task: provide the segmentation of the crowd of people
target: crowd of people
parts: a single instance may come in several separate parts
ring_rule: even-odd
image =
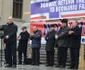
[[[68,25],[68,19],[61,19],[61,23],[62,23],[61,27],[58,32],[55,31],[54,26],[55,25],[50,25],[50,31],[46,34],[45,38],[46,42],[45,52],[46,50],[46,66],[54,66],[54,54],[55,52],[54,47],[57,47],[58,49],[57,55],[58,59],[58,64],[54,67],[64,68],[66,67],[67,55],[67,51],[69,47],[70,51],[71,64],[69,68],[70,69],[78,69],[79,61],[79,56],[80,46],[81,34],[81,30],[78,26],[78,23],[75,19],[73,22],[72,28],[69,28]],[[32,53],[32,60],[29,61],[33,61],[31,63],[31,65],[34,65],[39,66],[40,64],[40,51],[41,45],[42,31],[37,28],[39,27],[35,26],[33,28],[33,33],[31,34],[28,32],[26,27],[22,27],[22,32],[19,34],[18,39],[19,43],[18,44],[18,55],[19,63],[17,64],[22,64],[22,58],[22,54],[24,54],[24,62],[23,64],[26,64],[27,60],[27,48],[29,39],[33,42],[31,43]],[[17,25],[14,24],[12,17],[9,17],[8,20],[7,24],[2,26],[2,28],[1,28],[4,32],[3,41],[4,39],[4,44],[6,45],[5,50],[5,55],[6,65],[7,63],[6,67],[16,67],[17,62],[16,57],[17,59],[16,55],[17,43],[17,32],[18,28]]]

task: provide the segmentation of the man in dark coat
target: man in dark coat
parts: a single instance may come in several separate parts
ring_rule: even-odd
[[[81,30],[78,26],[78,25],[77,21],[73,21],[73,25],[72,29],[68,32],[70,36],[69,39],[69,44],[70,50],[71,60],[71,64],[70,69],[78,69],[79,61],[79,52],[80,48],[81,36]]]
[[[28,28],[24,27],[23,26],[22,31],[19,36],[18,39],[19,41],[18,52],[19,64],[22,64],[22,52],[24,55],[24,64],[26,64],[27,56],[27,49],[28,41],[30,37],[30,35],[27,31],[27,29]]]
[[[55,37],[56,31],[54,29],[54,25],[51,25],[50,28],[50,30],[47,34],[45,38],[46,42],[46,57],[47,65],[45,66],[53,66],[54,64],[54,51],[55,41]]]
[[[55,37],[57,39],[58,51],[58,65],[55,67],[65,68],[66,66],[67,53],[68,45],[68,30],[69,32],[68,24],[68,20],[66,19],[62,19],[61,22],[62,22],[62,26],[59,31]]]
[[[41,41],[42,34],[40,30],[38,30],[37,26],[34,26],[33,29],[34,30],[32,34],[29,36],[32,38],[30,38],[32,41],[31,45],[32,49],[32,65],[37,65],[38,66],[40,62],[40,53]]]
[[[6,57],[8,65],[5,67],[16,67],[16,50],[17,36],[17,27],[14,23],[11,16],[10,18],[9,16],[7,24],[2,26],[2,28],[4,32],[4,41],[6,45],[6,53],[7,59]]]

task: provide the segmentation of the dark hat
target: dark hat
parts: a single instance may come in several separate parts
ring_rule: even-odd
[[[55,22],[54,26],[58,27],[58,24],[56,23]]]
[[[25,26],[21,28],[23,29],[21,30],[26,29],[28,28]]]
[[[54,27],[54,24],[51,24],[50,27]]]
[[[61,22],[64,23],[68,23],[68,19],[61,19]]]

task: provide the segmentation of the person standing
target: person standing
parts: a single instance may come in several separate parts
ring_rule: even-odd
[[[55,37],[57,41],[58,49],[58,65],[56,65],[56,67],[65,68],[66,66],[67,55],[68,43],[68,33],[69,29],[68,24],[68,19],[62,19],[61,21],[62,25],[60,29],[56,35]]]
[[[6,57],[8,65],[5,66],[8,67],[16,67],[16,52],[17,38],[17,25],[14,24],[12,17],[9,17],[8,20],[7,24],[2,26],[2,28],[4,32],[4,41],[6,45],[6,56],[8,57]]]
[[[27,56],[27,51],[28,41],[30,37],[30,35],[27,31],[27,27],[22,27],[22,31],[18,37],[19,42],[18,49],[18,54],[19,64],[22,64],[22,52],[24,55],[24,64],[26,64]]]
[[[78,69],[79,61],[79,53],[80,49],[81,35],[81,30],[78,26],[78,22],[77,21],[73,21],[72,25],[72,29],[70,29],[70,31],[68,33],[70,37],[69,38],[69,43],[70,51],[71,63],[71,67],[70,65],[69,69]]]
[[[50,30],[45,37],[46,43],[46,57],[47,65],[45,66],[53,66],[54,64],[54,51],[55,41],[55,37],[56,31],[54,29],[54,25],[51,25],[50,28]]]
[[[42,34],[40,30],[38,30],[37,26],[34,26],[33,28],[33,32],[30,36],[30,38],[32,41],[31,48],[32,46],[32,65],[36,65],[39,66],[40,62],[40,53],[41,41]]]

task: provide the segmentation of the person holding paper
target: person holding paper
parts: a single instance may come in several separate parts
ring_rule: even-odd
[[[62,19],[61,21],[62,25],[60,29],[56,35],[55,37],[57,41],[58,49],[58,65],[56,65],[56,67],[65,68],[66,66],[67,55],[68,43],[68,33],[69,29],[68,24],[68,19]]]

